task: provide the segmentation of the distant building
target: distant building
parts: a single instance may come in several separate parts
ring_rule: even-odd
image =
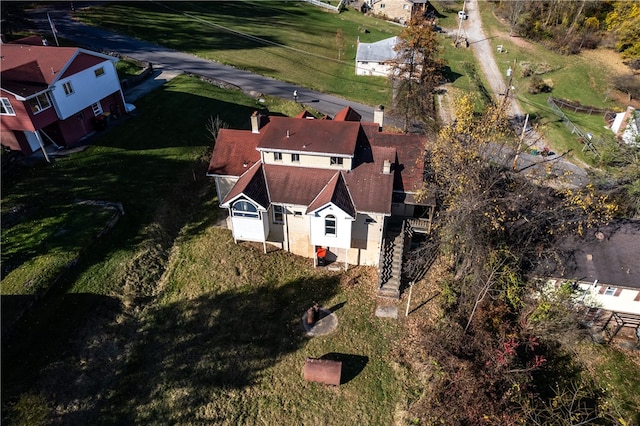
[[[396,36],[372,43],[363,43],[359,42],[357,46],[355,71],[356,75],[377,76],[387,77],[391,72],[398,53],[394,49],[400,39]]]
[[[616,114],[610,128],[616,135],[618,139],[628,144],[640,146],[640,112],[630,106],[628,106],[625,112]]]
[[[377,15],[384,16],[389,19],[404,24],[408,22],[413,15],[425,13],[429,6],[428,0],[367,0],[367,6],[371,12]]]

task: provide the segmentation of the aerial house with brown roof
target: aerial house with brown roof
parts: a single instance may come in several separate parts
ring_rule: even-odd
[[[423,186],[423,173],[426,138],[420,135],[382,132],[382,113],[377,111],[378,123],[363,123],[359,114],[350,108],[345,108],[332,119],[314,119],[303,113],[296,117],[263,116],[255,112],[251,119],[251,130],[220,129],[207,174],[214,177],[220,206],[229,212],[227,222],[236,241],[253,241],[273,245],[298,255],[314,259],[316,264],[329,263],[381,266],[385,258],[384,248],[391,229],[397,224],[396,233],[400,232],[404,219],[411,219],[413,227],[419,231],[427,231],[433,211],[433,198],[419,201],[415,198]]]

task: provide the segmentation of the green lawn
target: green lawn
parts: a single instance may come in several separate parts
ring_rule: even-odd
[[[348,10],[339,14],[332,13],[303,2],[261,2],[167,2],[115,3],[77,11],[76,16],[87,23],[102,26],[143,39],[157,42],[172,48],[243,69],[305,86],[314,90],[333,94],[371,105],[390,105],[391,89],[386,79],[355,76],[355,58],[357,42],[374,42],[400,33],[401,27]],[[336,34],[339,29],[344,33],[344,49],[339,55],[336,45]]]
[[[116,63],[116,69],[120,80],[139,75],[143,68],[131,62],[126,60],[121,60]]]
[[[499,67],[506,74],[507,68],[514,67],[514,79],[515,95],[524,111],[537,119],[546,137],[557,151],[572,150],[572,154],[579,160],[594,164],[596,159],[590,152],[583,152],[583,146],[578,137],[562,124],[547,103],[548,97],[571,100],[589,106],[615,111],[623,107],[608,97],[610,71],[600,64],[593,62],[583,55],[562,55],[552,52],[536,43],[529,43],[524,47],[509,36],[509,29],[494,16],[490,3],[482,3],[480,8],[485,33],[491,40]],[[611,132],[604,128],[605,123],[602,115],[589,116],[585,114],[574,114],[564,111],[582,131],[591,133],[597,138],[609,138]],[[550,93],[532,94],[528,92],[532,76],[524,76],[523,72],[527,68],[537,72],[539,77],[550,82],[553,88]],[[497,47],[502,44],[507,53],[497,53]]]
[[[2,216],[19,211],[11,227],[2,227],[3,261],[17,265],[2,281],[3,310],[34,293],[19,284],[49,261],[52,276],[60,277],[44,298],[40,297],[2,341],[2,400],[3,424],[145,424],[198,422],[222,424],[392,424],[406,400],[404,370],[394,363],[391,350],[401,331],[401,323],[374,317],[376,272],[371,268],[352,268],[347,275],[314,269],[310,261],[277,250],[268,254],[250,244],[234,244],[230,231],[213,226],[219,213],[212,181],[204,176],[211,146],[204,128],[209,117],[218,115],[233,128],[248,128],[250,113],[261,106],[276,114],[295,115],[301,106],[291,101],[267,98],[264,105],[235,91],[223,90],[183,75],[136,102],[136,115],[111,127],[86,150],[3,179]],[[344,362],[343,384],[336,389],[301,379],[305,358],[335,356]],[[301,316],[314,301],[325,307],[334,307],[339,323],[336,332],[325,337],[307,338],[302,331]],[[106,219],[101,212],[76,203],[79,199],[121,202],[126,213],[105,237],[94,238]],[[77,263],[63,274],[63,246],[82,253]],[[19,254],[32,260],[19,264]],[[41,287],[52,283],[42,278]]]

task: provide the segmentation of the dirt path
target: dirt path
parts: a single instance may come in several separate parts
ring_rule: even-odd
[[[494,95],[498,99],[507,92],[507,83],[496,62],[490,40],[485,34],[482,28],[482,23],[477,0],[467,0],[466,5],[466,12],[469,18],[463,21],[462,27],[466,33],[469,44],[480,64],[483,73],[484,73]],[[522,116],[524,115],[518,101],[511,96],[510,115],[515,116]]]

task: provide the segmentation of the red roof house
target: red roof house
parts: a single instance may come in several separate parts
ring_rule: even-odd
[[[24,45],[20,41],[1,45],[0,73],[1,85],[0,104],[1,142],[3,146],[28,155],[48,144],[54,144],[60,147],[74,145],[93,132],[106,121],[106,115],[124,113],[124,98],[115,67],[118,58],[79,48],[38,45],[26,39]]]
[[[328,263],[337,262],[381,266],[385,244],[391,230],[409,226],[409,221],[419,231],[426,231],[433,209],[433,197],[418,202],[416,195],[423,190],[424,156],[428,141],[422,135],[382,132],[381,123],[361,123],[359,114],[350,108],[345,108],[332,119],[312,119],[309,114],[302,113],[295,117],[261,116],[256,112],[251,118],[252,130],[220,129],[207,174],[214,177],[220,206],[229,212],[228,223],[236,241],[255,241],[274,245],[298,255],[315,258],[319,248],[324,249]]]

